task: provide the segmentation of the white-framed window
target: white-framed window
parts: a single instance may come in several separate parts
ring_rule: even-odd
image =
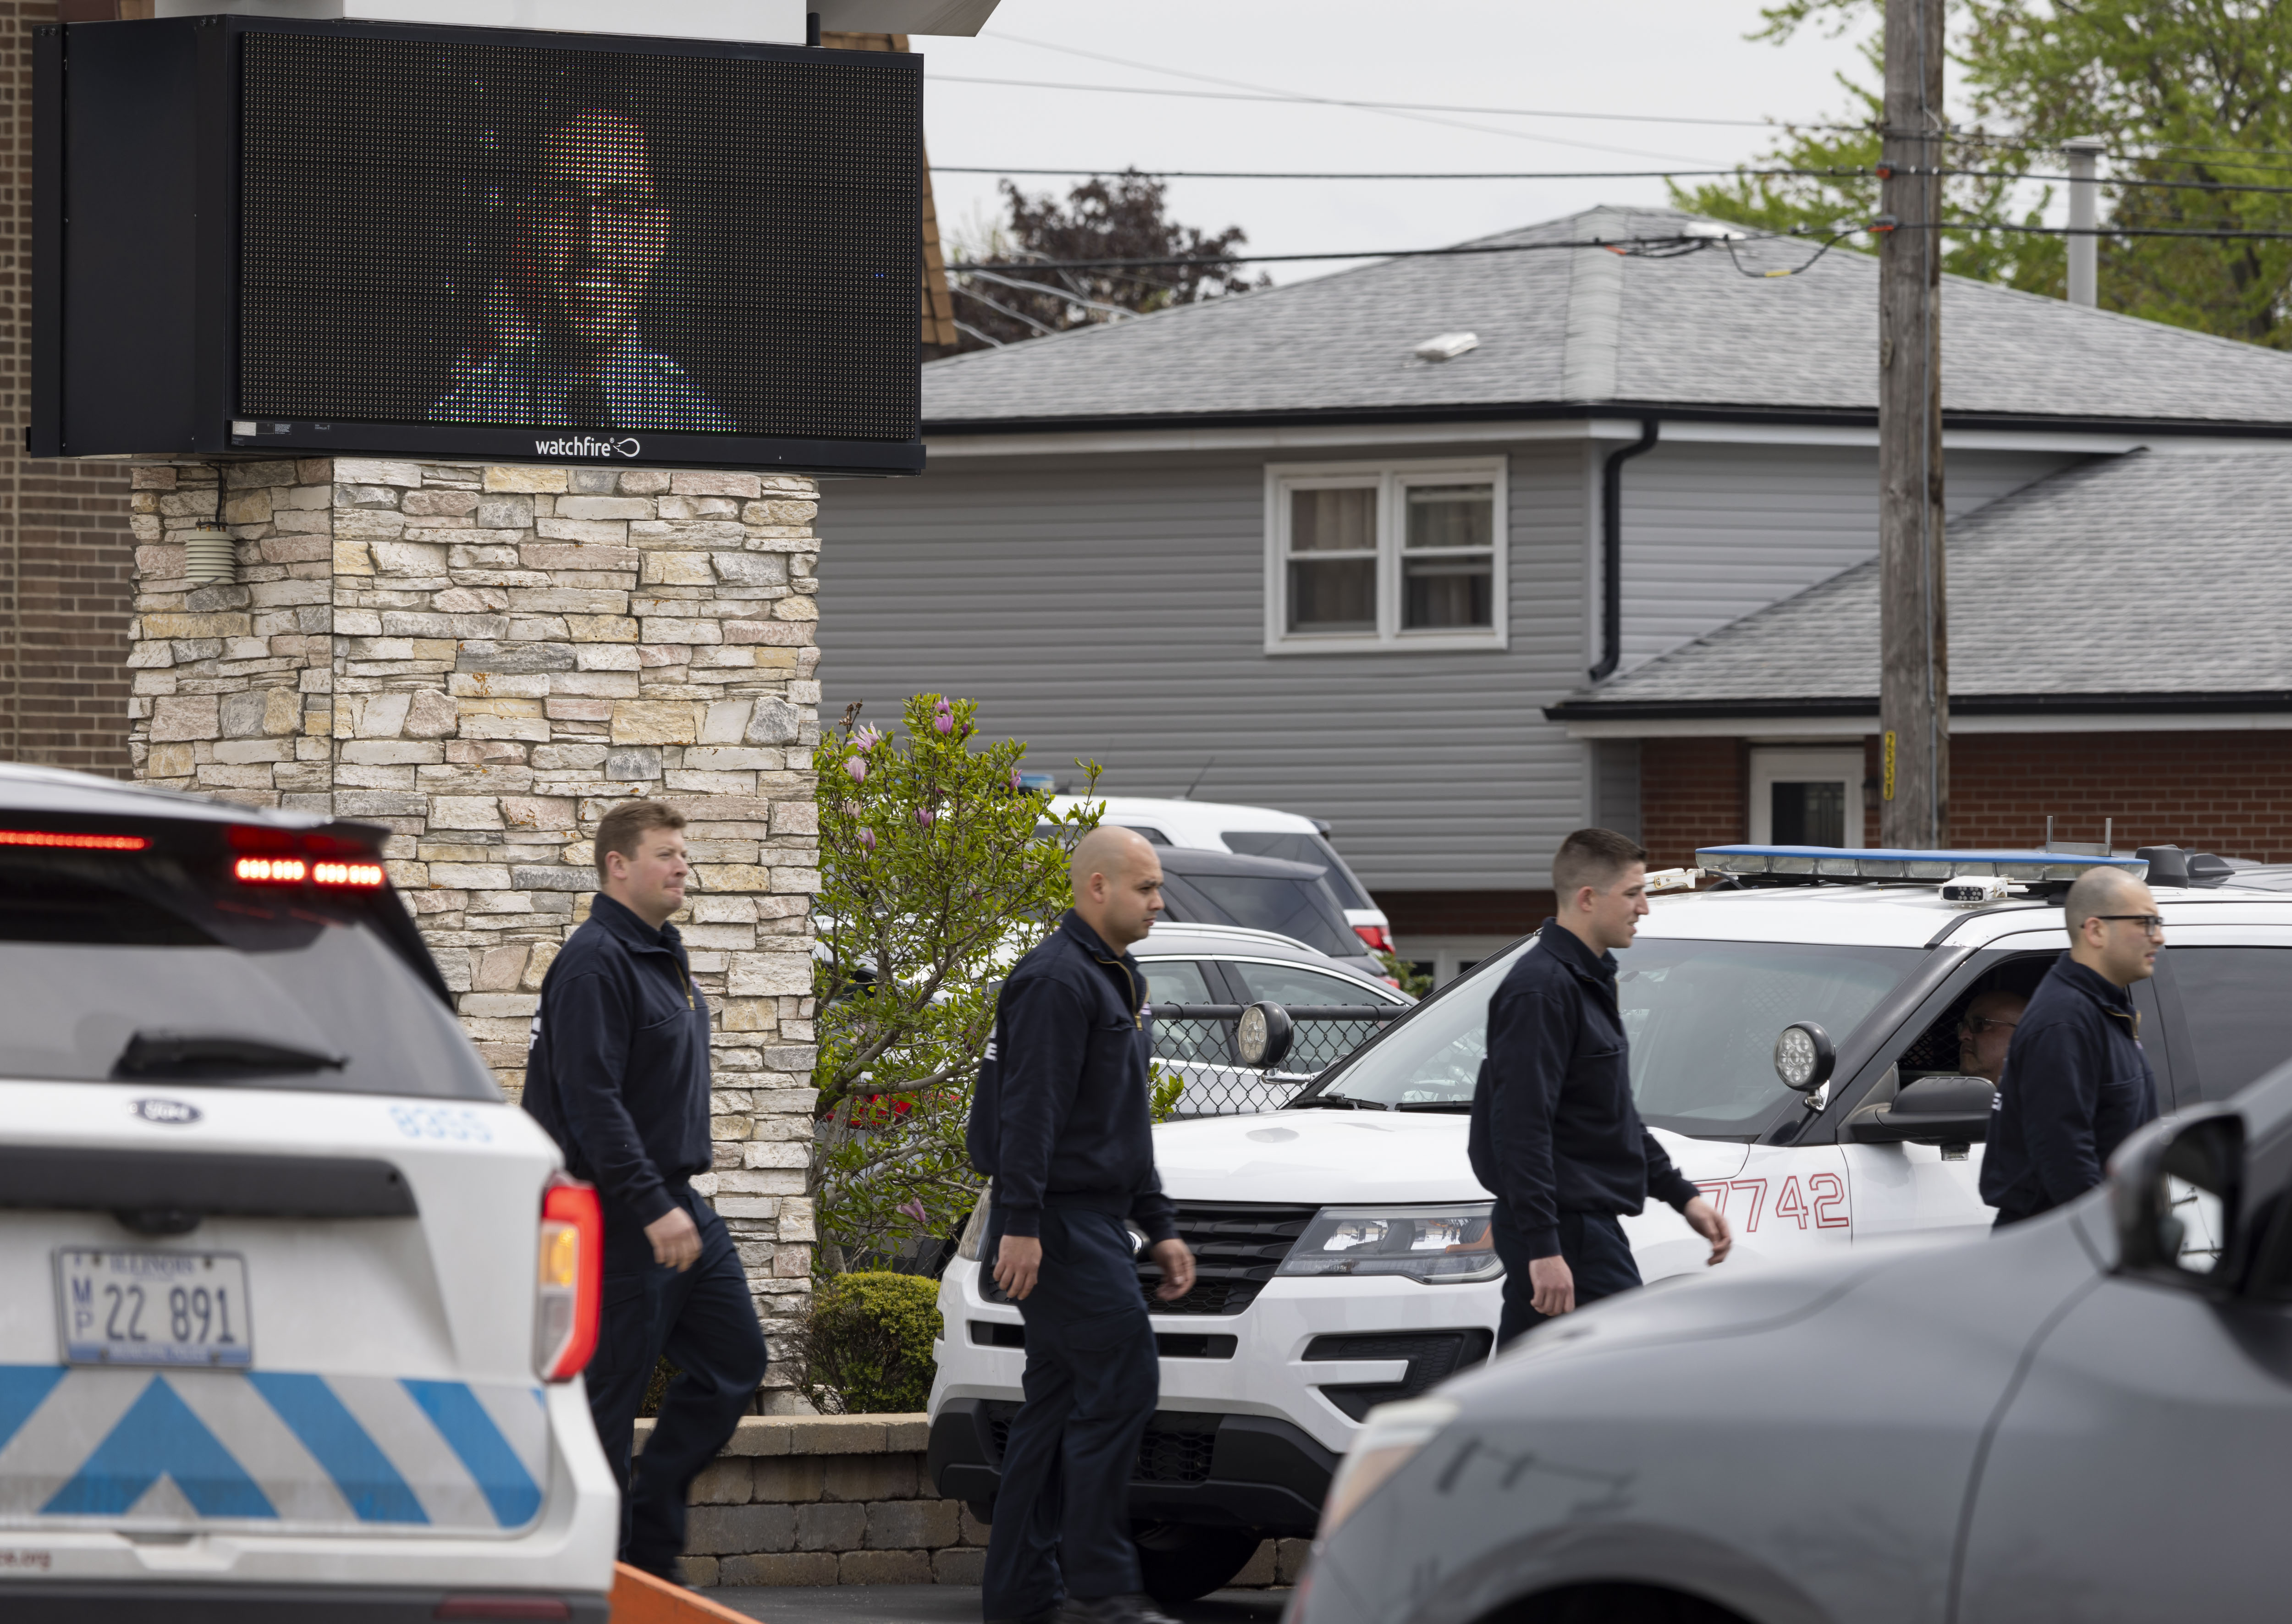
[[[1860,747],[1843,748],[1754,747],[1750,755],[1749,808],[1751,844],[1858,847],[1865,845],[1864,757]]]
[[[1505,464],[1500,459],[1268,465],[1265,649],[1271,653],[1503,648],[1506,638]]]

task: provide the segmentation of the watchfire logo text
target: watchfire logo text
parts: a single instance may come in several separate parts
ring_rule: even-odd
[[[634,438],[625,438],[616,440],[574,437],[535,441],[536,455],[556,456],[593,457],[618,456],[634,459],[641,452],[641,442]]]

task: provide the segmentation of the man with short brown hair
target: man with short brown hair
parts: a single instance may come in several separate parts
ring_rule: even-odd
[[[1630,1086],[1627,1042],[1616,995],[1616,949],[1628,948],[1646,913],[1644,850],[1627,837],[1605,828],[1585,828],[1566,837],[1552,863],[1558,910],[1489,999],[1487,1048],[1473,1100],[1468,1151],[1475,1177],[1497,1198],[1489,1233],[1506,1271],[1498,1344],[1506,1344],[1538,1322],[1642,1283],[1636,1264],[1618,1217],[1639,1213],[1650,1192],[1673,1206],[1711,1246],[1710,1264],[1723,1260],[1732,1242],[1726,1219],[1675,1168],[1638,1117]]]
[[[660,1576],[679,1580],[690,1483],[732,1434],[766,1371],[767,1353],[742,1265],[721,1220],[689,1182],[712,1166],[708,1012],[670,916],[683,906],[689,873],[682,812],[659,802],[628,801],[602,819],[594,847],[601,892],[544,979],[522,1103],[562,1148],[569,1171],[599,1184],[605,1221],[603,1318],[586,1385],[598,1434],[624,1492],[621,1560]],[[634,1423],[650,1376],[664,1353],[679,1372],[666,1389],[653,1437],[633,1468]]]

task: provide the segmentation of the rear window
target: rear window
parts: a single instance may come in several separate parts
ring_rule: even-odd
[[[1231,925],[1278,933],[1337,957],[1359,954],[1362,950],[1322,882],[1286,877],[1199,874],[1166,875],[1164,888],[1173,916],[1182,921]]]
[[[0,860],[0,1079],[145,1084],[161,1082],[496,1101],[499,1091],[456,1021],[375,929],[370,909],[401,906],[389,893],[347,897],[220,883],[167,856],[9,852]]]
[[[1325,869],[1324,878],[1343,909],[1369,909],[1376,905],[1364,893],[1335,851],[1319,834],[1260,831],[1224,831],[1221,837],[1230,850],[1239,854],[1267,857],[1319,866]]]

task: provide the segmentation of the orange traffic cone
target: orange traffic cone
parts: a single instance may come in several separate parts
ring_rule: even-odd
[[[610,1596],[610,1624],[757,1624],[751,1617],[625,1563],[616,1563],[616,1580]]]

